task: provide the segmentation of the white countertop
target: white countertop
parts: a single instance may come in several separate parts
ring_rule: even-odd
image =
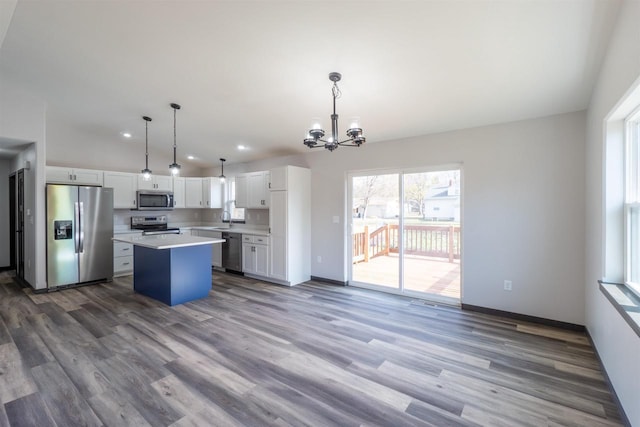
[[[256,235],[265,236],[269,236],[269,232],[267,230],[250,228],[242,227],[238,226],[228,227],[204,226],[192,226],[188,229],[195,230],[217,231],[224,232],[230,232],[235,233]]]
[[[192,236],[187,234],[163,234],[159,235],[151,235],[147,236],[137,235],[130,235],[116,236],[111,240],[115,241],[122,242],[154,249],[168,249],[201,245],[216,244],[225,242],[225,240],[213,238]]]

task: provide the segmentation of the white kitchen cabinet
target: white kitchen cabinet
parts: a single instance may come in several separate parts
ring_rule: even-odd
[[[171,176],[153,175],[150,180],[144,180],[143,176],[138,174],[138,190],[146,190],[169,191],[173,191],[173,184]]]
[[[46,183],[55,183],[79,185],[103,186],[103,170],[96,170],[50,166],[46,166]]]
[[[115,209],[136,209],[136,202],[137,180],[138,174],[120,172],[104,171],[104,187],[109,187],[113,188],[114,206]]]
[[[113,277],[131,275],[133,272],[133,245],[122,242],[113,242],[114,247],[113,251],[114,257],[113,263],[114,267]],[[132,236],[139,235],[142,233],[132,233],[128,234],[124,234],[124,236]],[[122,237],[122,233],[117,236]]]
[[[235,207],[240,208],[246,208],[248,204],[248,176],[243,174],[235,176]]]
[[[270,170],[270,174],[269,191],[280,191],[287,190],[287,174],[288,168],[286,167],[273,168],[275,169]]]
[[[259,171],[236,176],[236,207],[258,209],[265,209],[269,208],[269,171]]]
[[[222,184],[219,177],[209,177],[207,178],[202,178],[203,196],[203,207],[208,208],[223,208],[222,188]]]
[[[286,170],[276,169],[276,176],[285,176],[284,188],[288,190],[279,190],[271,189],[270,194],[270,210],[269,214],[270,230],[270,250],[269,277],[275,282],[291,286],[310,280],[310,235],[311,223],[310,200],[310,169],[291,166],[285,166]]]
[[[254,275],[268,277],[269,275],[269,239],[267,236],[243,234],[243,244],[242,259],[243,273],[246,275]]]
[[[174,208],[186,208],[186,202],[185,197],[186,193],[185,184],[185,178],[181,177],[173,177],[173,186],[174,204]]]
[[[202,178],[185,178],[185,208],[203,208],[203,182]]]

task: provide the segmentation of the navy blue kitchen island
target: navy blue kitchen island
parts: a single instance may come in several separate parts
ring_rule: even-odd
[[[113,240],[134,244],[134,291],[162,302],[171,306],[206,297],[211,289],[211,273],[212,245],[224,242],[223,239],[201,237],[179,234],[166,234],[168,235],[114,237]]]

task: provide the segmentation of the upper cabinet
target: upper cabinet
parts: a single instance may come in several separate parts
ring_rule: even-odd
[[[187,178],[179,177],[173,177],[173,186],[174,204],[174,208],[186,208],[186,203],[185,196],[186,198],[185,179]]]
[[[203,183],[202,178],[185,178],[185,208],[203,208]]]
[[[146,180],[140,175],[138,175],[137,189],[142,190],[146,190],[169,191],[173,191],[173,185],[171,176],[164,176],[152,175],[151,180]]]
[[[103,186],[103,171],[99,170],[80,169],[76,168],[70,168],[51,166],[46,166],[46,181],[49,183],[56,183],[81,185]]]
[[[236,207],[241,208],[264,209],[269,208],[269,171],[261,171],[238,175],[235,179]]]
[[[287,190],[288,166],[276,168],[270,170],[270,179],[269,190],[274,191],[282,191]]]
[[[104,171],[104,186],[113,188],[114,200],[114,208],[129,209],[136,209],[136,200],[137,182],[138,174],[130,173]]]

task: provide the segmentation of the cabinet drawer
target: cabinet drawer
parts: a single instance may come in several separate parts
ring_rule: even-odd
[[[118,257],[114,257],[114,274],[131,271],[133,271],[133,256],[122,256]]]
[[[269,242],[268,237],[266,236],[254,236],[254,243],[259,244],[263,244],[267,245]]]
[[[114,257],[128,256],[132,256],[133,254],[133,245],[129,244],[130,243],[118,242],[114,242]]]
[[[269,240],[268,236],[254,235],[243,234],[242,239],[243,243],[250,243],[267,245],[269,244]]]

